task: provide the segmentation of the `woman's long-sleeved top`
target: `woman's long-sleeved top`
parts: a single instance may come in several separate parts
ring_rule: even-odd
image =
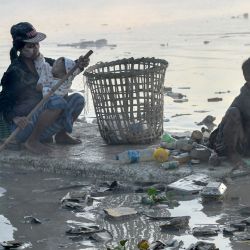
[[[21,57],[19,57],[13,61],[4,74],[1,80],[2,90],[0,94],[0,112],[3,112],[4,117],[8,121],[12,121],[13,118],[17,116],[27,116],[36,105],[42,98],[42,92],[39,92],[36,90],[37,82],[39,78],[38,74],[32,73],[24,62]],[[44,58],[48,63],[52,65],[55,60],[48,58]]]

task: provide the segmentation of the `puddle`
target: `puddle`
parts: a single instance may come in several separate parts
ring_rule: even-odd
[[[242,250],[249,249],[248,245],[241,243],[231,242],[230,238],[224,237],[221,231],[217,237],[201,238],[197,238],[192,235],[191,230],[193,227],[200,226],[207,224],[222,224],[237,217],[237,210],[240,205],[249,205],[250,203],[248,192],[250,185],[248,180],[235,180],[232,184],[228,186],[228,193],[223,203],[215,203],[203,204],[199,196],[185,195],[181,195],[177,196],[180,205],[173,209],[169,209],[165,206],[152,207],[141,204],[140,200],[145,194],[132,193],[126,194],[113,194],[106,196],[102,193],[94,201],[92,205],[87,207],[83,212],[76,213],[61,207],[60,199],[70,191],[83,190],[87,190],[94,184],[79,177],[52,175],[52,174],[29,171],[16,171],[2,169],[1,176],[0,201],[0,241],[15,239],[27,243],[22,248],[28,248],[32,246],[35,250],[56,249],[59,247],[63,249],[77,250],[84,249],[105,249],[104,244],[87,238],[81,239],[73,238],[65,234],[66,230],[71,226],[77,227],[88,223],[95,224],[103,228],[112,233],[113,239],[108,245],[116,245],[120,240],[129,239],[127,245],[128,249],[134,249],[138,242],[143,239],[150,241],[175,239],[184,241],[184,248],[188,247],[191,243],[195,243],[200,240],[204,240],[208,242],[215,243],[219,249],[232,249]],[[142,213],[154,214],[160,216],[190,216],[189,228],[183,231],[177,232],[172,232],[161,230],[160,226],[165,221],[159,221],[151,220]],[[137,216],[120,220],[116,220],[108,219],[102,209],[109,208],[113,208],[118,206],[122,206],[135,208],[139,213]],[[43,222],[39,225],[23,224],[23,216],[34,216]]]
[[[3,196],[6,191],[4,188],[0,187],[0,197]]]
[[[0,215],[0,242],[4,241],[13,240],[14,238],[14,231],[18,230],[12,226],[9,220],[2,215]]]

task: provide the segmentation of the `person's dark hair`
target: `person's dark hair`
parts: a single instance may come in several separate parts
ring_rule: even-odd
[[[33,25],[27,22],[21,22],[12,26],[10,31],[13,41],[13,46],[10,51],[10,57],[11,61],[18,57],[17,52],[21,50],[19,49],[22,49],[26,43],[37,43],[45,39],[46,37],[47,36],[43,33],[35,31],[37,30],[33,27]]]
[[[13,41],[13,46],[10,51],[10,58],[11,62],[17,58],[18,56],[17,52],[24,47],[25,43],[26,42],[15,40],[17,41]]]
[[[243,62],[242,67],[243,74],[246,81],[250,81],[250,58],[249,58]]]

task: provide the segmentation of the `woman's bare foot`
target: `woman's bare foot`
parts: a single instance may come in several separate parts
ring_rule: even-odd
[[[74,145],[82,143],[82,141],[80,139],[76,138],[73,137],[68,134],[69,133],[63,132],[59,132],[61,133],[56,134],[55,139],[56,143],[59,144],[65,144]]]
[[[49,152],[49,148],[44,145],[38,141],[27,140],[24,144],[25,148],[32,153],[37,154],[48,154]]]

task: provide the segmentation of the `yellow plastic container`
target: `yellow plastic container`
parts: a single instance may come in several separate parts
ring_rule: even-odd
[[[155,160],[162,163],[162,162],[166,162],[168,159],[170,154],[169,150],[159,147],[160,148],[155,149],[153,156]]]

